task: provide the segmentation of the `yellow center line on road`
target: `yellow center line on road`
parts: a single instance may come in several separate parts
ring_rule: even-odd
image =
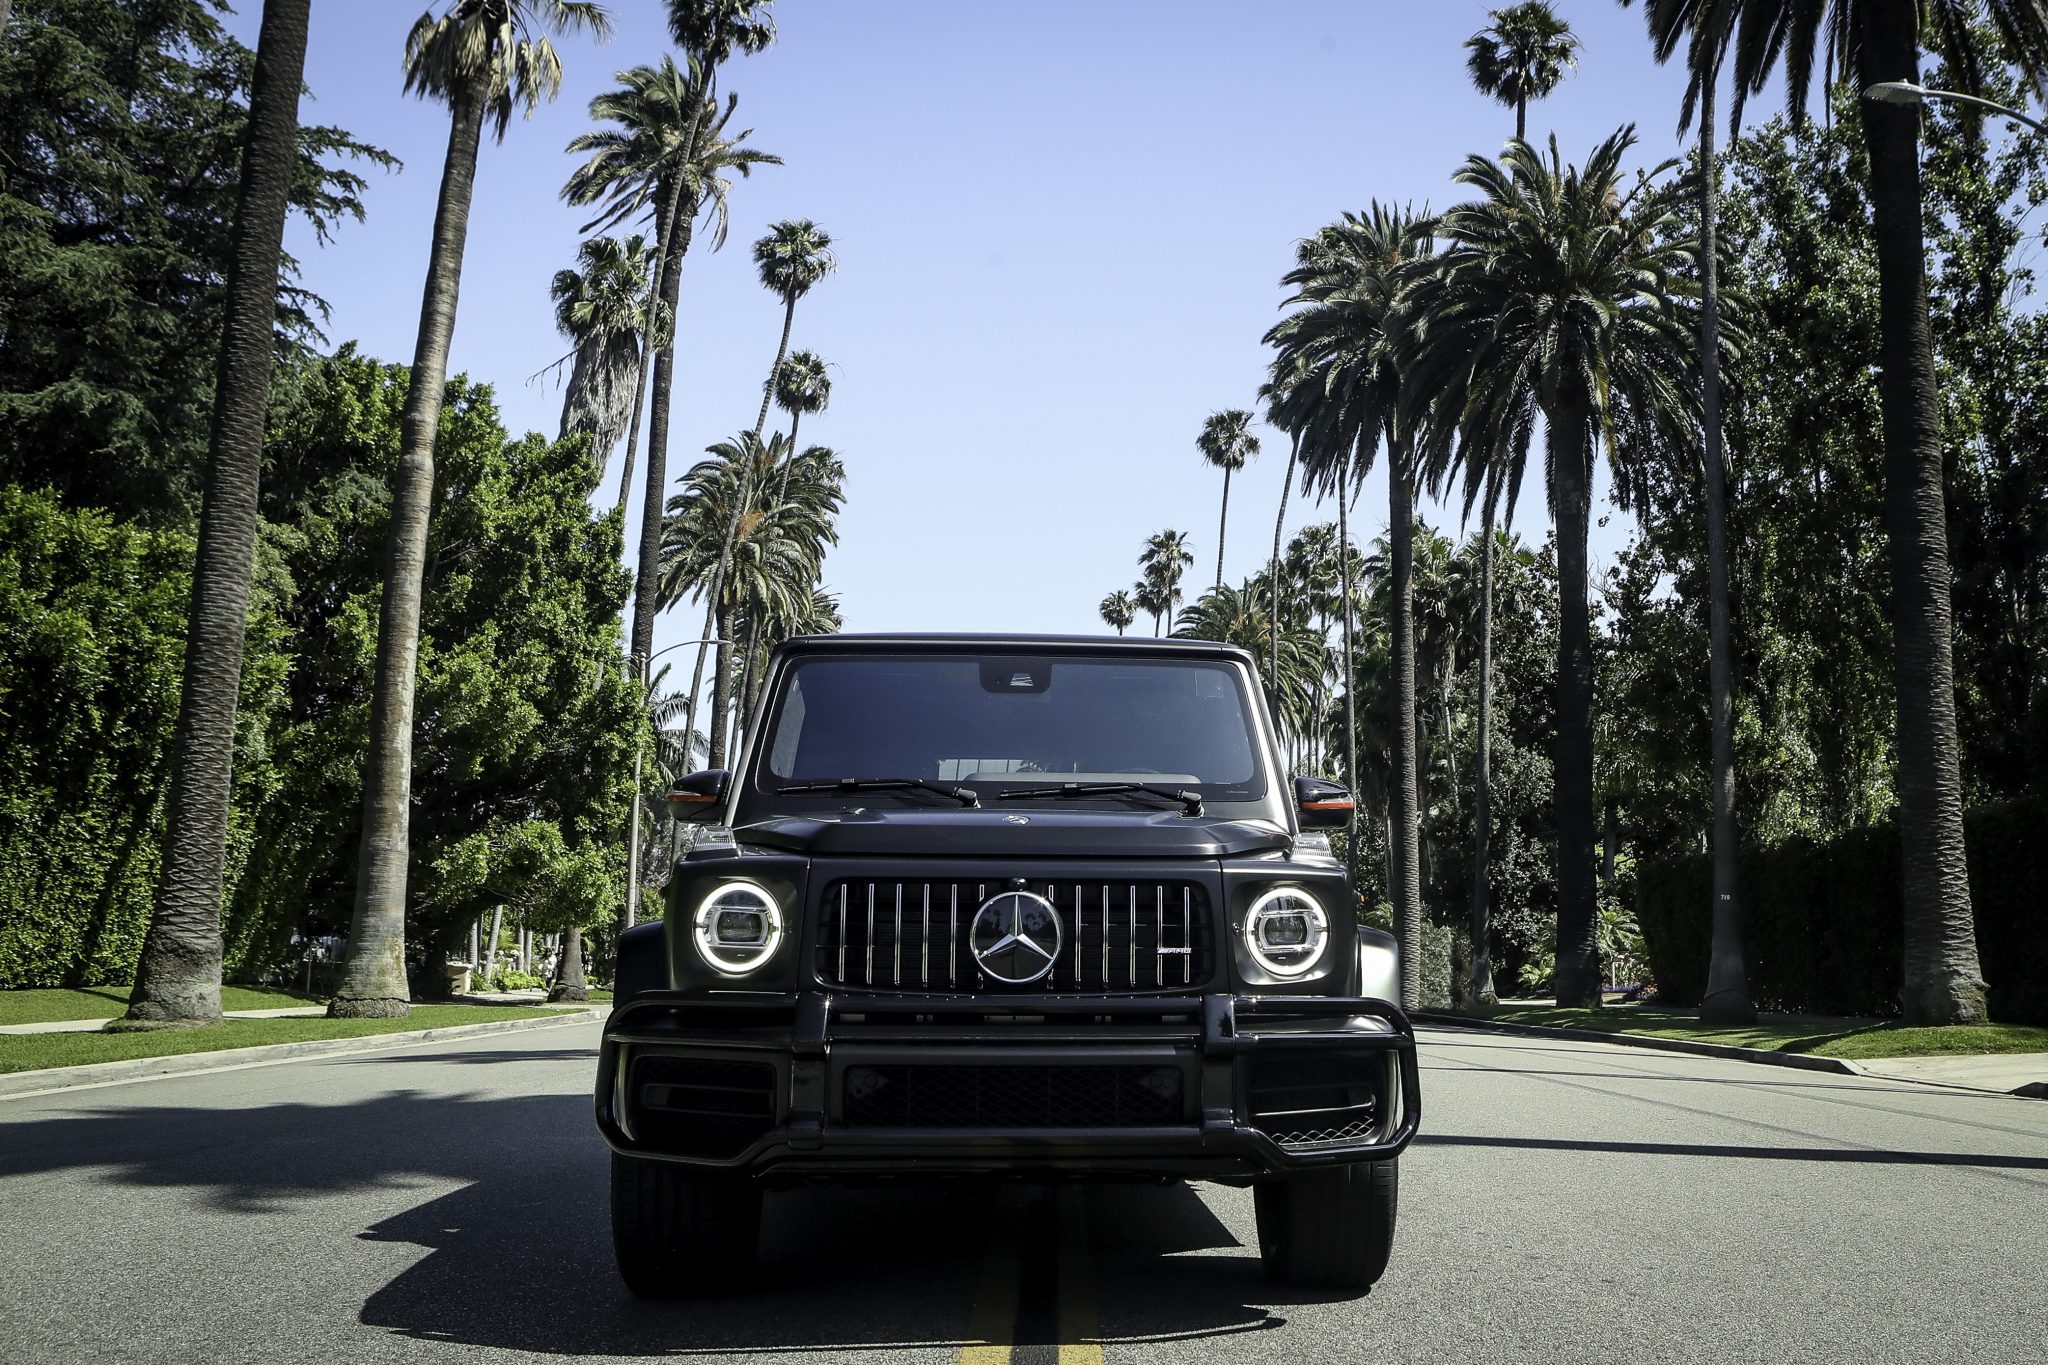
[[[1105,1365],[1102,1347],[1093,1339],[1099,1331],[1093,1264],[1090,1256],[1087,1217],[1081,1189],[1069,1186],[1057,1191],[1058,1222],[1056,1292],[1057,1347],[1029,1346],[1021,1350],[1014,1344],[1020,1319],[1020,1294],[1024,1279],[1018,1231],[1028,1216],[1030,1196],[1042,1197],[1041,1192],[1005,1190],[990,1221],[990,1235],[984,1250],[967,1332],[958,1357],[960,1365],[1018,1365],[1026,1359],[1041,1361],[1056,1357],[1059,1365]]]

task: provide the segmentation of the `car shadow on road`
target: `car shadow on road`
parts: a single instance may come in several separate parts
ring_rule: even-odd
[[[290,1255],[310,1263],[339,1258],[328,1241],[339,1234],[426,1249],[386,1283],[368,1289],[357,1317],[365,1327],[413,1339],[558,1355],[683,1356],[779,1351],[842,1357],[957,1346],[971,1339],[977,1295],[989,1292],[989,1267],[1020,1245],[1019,1218],[1037,1218],[1057,1191],[965,1182],[779,1191],[768,1196],[758,1269],[740,1292],[726,1297],[647,1304],[631,1298],[615,1274],[608,1232],[608,1155],[592,1129],[589,1098],[580,1092],[475,1096],[394,1089],[342,1104],[287,1102],[236,1108],[102,1101],[7,1125],[0,1151],[0,1179],[88,1167],[107,1185],[186,1190],[221,1211],[265,1217],[286,1236]],[[1271,1305],[1322,1300],[1287,1296],[1261,1279],[1258,1262],[1187,1185],[1084,1188],[1086,1279],[1109,1314],[1102,1340],[1194,1339],[1282,1327]],[[408,1187],[427,1187],[432,1195],[366,1228],[347,1219],[357,1199],[381,1201]],[[1064,1304],[1041,1305],[1015,1320],[1066,1320]]]

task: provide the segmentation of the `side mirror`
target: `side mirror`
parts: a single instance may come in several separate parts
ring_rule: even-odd
[[[1300,827],[1304,830],[1331,830],[1349,828],[1355,809],[1355,802],[1349,790],[1339,784],[1312,777],[1298,776],[1294,780],[1296,809]]]
[[[673,819],[695,823],[710,823],[716,820],[729,786],[730,774],[728,770],[707,770],[694,773],[677,780],[665,796]]]

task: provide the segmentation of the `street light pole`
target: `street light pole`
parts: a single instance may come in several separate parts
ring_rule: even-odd
[[[640,860],[640,828],[641,792],[644,769],[644,746],[636,745],[634,758],[629,845],[628,885],[623,927],[631,928],[636,925],[641,875]],[[652,663],[661,656],[676,649],[699,645],[716,645],[726,643],[716,638],[676,642],[657,651],[648,657],[637,681],[643,693],[642,706],[646,704],[645,690]],[[691,748],[692,736],[685,734],[686,753]]]
[[[1862,92],[1864,99],[1884,103],[1918,105],[1930,100],[1963,104],[1979,107],[2025,125],[2037,132],[2048,133],[2048,124],[2021,111],[1995,102],[1959,92],[1924,87],[1911,82],[1892,81],[1873,84]]]

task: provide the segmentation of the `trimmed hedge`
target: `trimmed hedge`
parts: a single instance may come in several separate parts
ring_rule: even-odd
[[[1761,1008],[1888,1017],[1901,1013],[1902,923],[1897,830],[1889,823],[1822,842],[1802,839],[1739,851],[1738,866],[1746,908],[1745,955],[1751,997]],[[1997,1022],[2048,1025],[2048,801],[2031,798],[1977,808],[1966,816],[1966,841],[1980,960],[1990,989],[1990,1013]],[[1637,909],[1659,995],[1678,1004],[1696,1003],[1704,991],[1710,943],[1711,863],[1705,854],[1646,859],[1636,868]]]

